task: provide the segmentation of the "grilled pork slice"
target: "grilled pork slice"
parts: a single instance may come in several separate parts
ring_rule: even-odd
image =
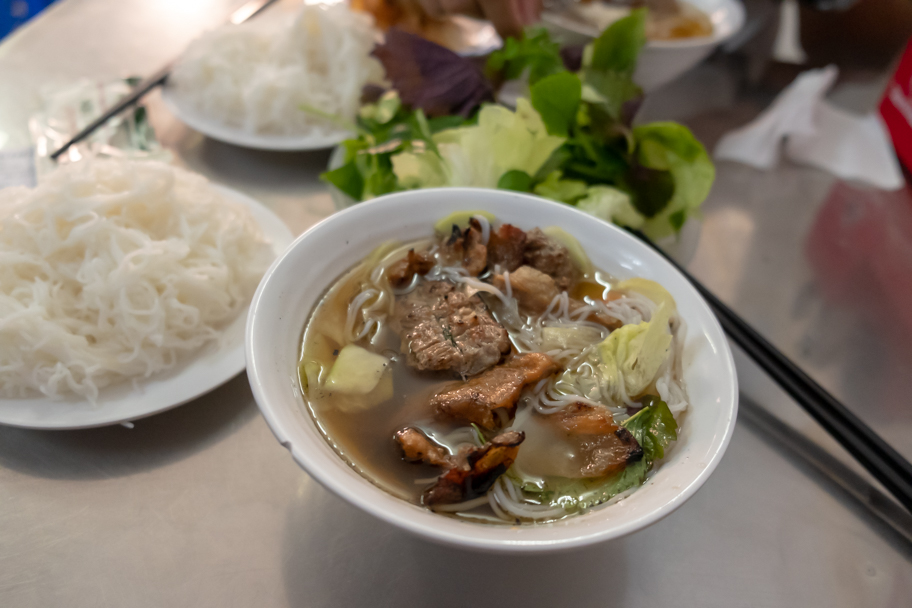
[[[461,420],[476,424],[488,430],[496,428],[495,410],[503,409],[508,418],[512,416],[521,393],[526,386],[533,384],[557,371],[558,365],[548,356],[542,353],[529,353],[515,356],[502,365],[493,368],[468,381],[450,386],[433,397],[430,403],[438,418]]]
[[[453,466],[442,475],[435,484],[426,490],[422,497],[423,503],[429,506],[458,503],[482,496],[491,488],[499,476],[506,472],[515,460],[520,445],[525,437],[524,432],[508,431],[497,436],[479,448],[472,448],[462,452],[456,457]]]
[[[407,353],[407,363],[418,370],[451,371],[464,377],[477,374],[497,364],[511,348],[506,330],[496,322],[477,294],[470,296],[454,284],[443,281],[431,281],[423,283],[406,295],[397,297],[391,327],[400,335],[402,352]]]
[[[509,275],[512,295],[516,299],[520,309],[533,316],[542,314],[546,311],[555,297],[560,294],[560,290],[554,280],[546,274],[530,266],[521,266]],[[622,323],[615,318],[601,312],[594,312],[587,315],[586,319],[600,324],[611,330],[620,327]],[[503,275],[499,274],[491,277],[491,283],[503,292],[506,288],[506,281]],[[568,303],[569,312],[572,313],[587,304],[574,298],[569,298]]]
[[[580,476],[588,478],[600,477],[619,471],[628,465],[641,460],[643,456],[642,448],[628,430],[615,424],[610,414],[606,409],[582,403],[575,403],[548,417],[566,435],[569,441],[576,446],[580,457]]]
[[[435,259],[427,252],[420,252],[416,253],[414,249],[410,249],[405,257],[391,265],[387,271],[390,283],[395,288],[401,288],[410,284],[416,274],[423,275],[430,271],[435,266]]]
[[[447,263],[462,265],[473,276],[479,275],[487,265],[487,248],[482,242],[482,236],[479,223],[473,219],[465,230],[460,230],[458,226],[454,225],[451,234],[443,244],[442,250]]]
[[[502,224],[497,231],[491,231],[487,247],[487,259],[488,265],[491,269],[499,265],[502,271],[512,272],[523,264],[526,241],[526,232],[510,224]]]
[[[412,427],[406,427],[394,433],[394,439],[402,449],[404,459],[410,462],[422,462],[434,466],[446,467],[453,466],[454,459],[447,449],[432,440],[424,432]]]

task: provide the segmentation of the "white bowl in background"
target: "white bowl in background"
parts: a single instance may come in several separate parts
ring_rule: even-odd
[[[724,41],[730,38],[743,27],[745,20],[745,10],[741,0],[686,0],[692,5],[707,14],[713,25],[713,35],[706,37],[649,41],[640,54],[634,79],[647,93],[675,79],[702,61]],[[597,26],[565,13],[546,12],[542,17],[544,24],[564,44],[584,44],[600,34],[600,30]]]
[[[718,464],[734,429],[738,393],[734,365],[725,335],[705,302],[681,274],[647,246],[619,228],[561,204],[510,191],[461,188],[445,188],[396,193],[353,206],[327,218],[299,237],[268,270],[252,301],[246,332],[247,372],[256,401],[277,439],[309,474],[340,497],[384,521],[433,541],[480,550],[530,553],[576,547],[629,534],[655,522],[675,510],[697,491]],[[434,222],[454,211],[482,209],[522,228],[557,225],[574,235],[586,249],[594,264],[620,278],[639,276],[660,282],[674,297],[688,328],[685,350],[685,377],[692,406],[682,422],[678,441],[646,484],[623,501],[554,523],[518,526],[479,524],[436,514],[385,492],[360,475],[337,454],[321,434],[302,400],[296,373],[303,327],[323,294],[343,274],[381,243],[391,240],[407,241],[432,235]]]

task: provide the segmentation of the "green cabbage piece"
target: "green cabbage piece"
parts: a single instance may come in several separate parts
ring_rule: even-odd
[[[399,153],[392,157],[393,170],[401,185],[410,188],[419,188],[439,186],[464,186],[496,188],[501,177],[509,171],[522,171],[530,175],[535,175],[556,149],[563,144],[564,138],[548,134],[540,116],[526,99],[519,98],[515,112],[501,106],[485,105],[479,113],[477,124],[441,131],[432,137],[438,153],[431,150]]]
[[[663,303],[657,309],[651,321],[625,325],[614,331],[597,347],[602,363],[598,368],[602,373],[605,384],[610,386],[617,382],[618,374],[623,377],[624,385],[628,395],[634,397],[646,390],[655,378],[660,367],[667,357],[672,339],[669,329],[669,312]]]
[[[604,185],[597,185],[588,187],[586,196],[577,202],[576,207],[589,214],[609,222],[634,228],[641,228],[647,219],[635,209],[628,194],[623,191],[613,187]]]
[[[645,459],[651,462],[664,458],[664,449],[672,442],[676,440],[678,425],[672,413],[665,402],[651,394],[640,401],[646,406],[622,424],[634,437],[643,449]]]

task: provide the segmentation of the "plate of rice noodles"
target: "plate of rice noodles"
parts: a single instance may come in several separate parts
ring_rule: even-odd
[[[195,174],[160,162],[91,159],[56,169],[35,188],[14,187],[0,191],[0,424],[39,429],[78,429],[126,422],[164,411],[203,395],[240,373],[245,366],[243,334],[249,300],[273,258],[292,241],[292,235],[280,219],[256,201]]]
[[[170,110],[185,124],[211,138],[243,147],[271,150],[304,150],[330,148],[352,135],[364,85],[383,83],[383,71],[378,61],[369,55],[380,36],[370,15],[352,11],[343,4],[331,5],[305,5],[295,14],[284,11],[267,12],[248,22],[238,25],[229,24],[211,31],[192,42],[178,61],[163,90],[163,100]]]

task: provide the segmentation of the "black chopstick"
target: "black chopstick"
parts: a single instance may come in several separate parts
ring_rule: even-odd
[[[169,63],[154,74],[140,82],[131,92],[80,131],[62,146],[50,155],[51,160],[55,160],[72,146],[86,138],[112,118],[136,103],[145,95],[154,88],[164,83],[171,71],[174,63]]]
[[[860,419],[764,338],[640,231],[630,230],[633,234],[653,248],[685,276],[704,298],[716,315],[729,338],[737,344],[862,465],[908,510],[912,513],[912,465]]]
[[[173,67],[174,62],[170,62],[161,68],[151,76],[143,80],[126,96],[79,132],[49,156],[54,161],[72,146],[86,138],[109,120],[135,104],[150,91],[165,82]],[[253,17],[277,0],[250,0],[231,14],[229,22],[237,25]]]

